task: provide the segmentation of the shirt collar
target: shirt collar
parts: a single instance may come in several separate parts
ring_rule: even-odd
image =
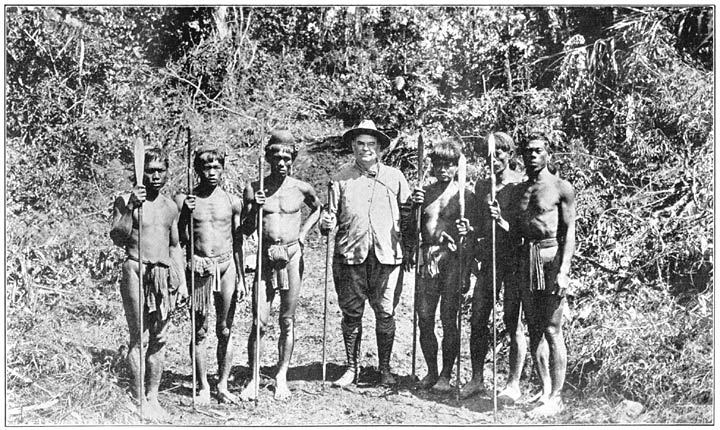
[[[354,166],[362,175],[371,178],[375,178],[378,174],[380,167],[381,163],[379,161],[373,165],[368,169],[366,169],[360,165],[357,161],[355,161]]]

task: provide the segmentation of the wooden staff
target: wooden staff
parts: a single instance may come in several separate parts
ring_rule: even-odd
[[[263,234],[262,230],[263,212],[263,206],[258,204],[257,215],[257,231],[258,237],[257,246],[256,277],[254,297],[255,299],[255,333],[256,339],[254,355],[253,371],[255,402],[257,405],[259,394],[260,360],[260,332],[260,298],[259,291],[262,278],[262,252]],[[264,169],[263,158],[261,154],[258,160],[259,180],[259,191],[264,191]]]
[[[492,257],[491,262],[492,286],[493,292],[492,322],[493,328],[493,413],[494,421],[497,421],[497,366],[496,355],[497,333],[496,308],[497,293],[496,284],[496,223],[493,219],[491,233],[491,253]],[[494,133],[488,134],[488,152],[489,162],[491,191],[490,195],[492,204],[495,204],[496,194],[496,178],[494,172],[495,142]]]
[[[460,382],[461,360],[461,339],[463,286],[465,277],[464,258],[465,237],[461,235],[458,250],[458,259],[460,263],[460,277],[458,297],[458,313],[457,317],[458,335],[457,367],[456,398],[458,402],[460,398]],[[465,218],[465,188],[467,168],[465,155],[460,154],[458,161],[458,190],[460,218]]]
[[[192,372],[193,377],[192,386],[192,401],[193,409],[196,409],[196,388],[197,384],[196,355],[196,318],[195,287],[194,256],[194,238],[193,215],[191,211],[188,211],[188,226],[189,242],[187,254],[189,259],[190,283],[191,309],[191,340]],[[193,184],[193,163],[192,156],[191,133],[190,127],[186,127],[187,158],[187,190],[188,195],[193,194],[194,189]]]
[[[327,322],[328,296],[329,271],[330,261],[330,233],[329,231],[326,240],[325,276],[324,285],[324,301],[323,324],[323,335],[322,358],[322,389],[325,390],[326,380],[326,344]],[[327,199],[327,210],[329,210],[332,190],[332,182],[328,182]]]
[[[422,205],[417,207],[416,222],[417,245],[415,263],[415,283],[413,309],[413,333],[412,356],[412,375],[415,380],[416,376],[417,328],[417,303],[419,278],[421,278],[421,254],[422,232]],[[422,187],[423,183],[424,169],[424,141],[421,130],[417,144],[418,157],[417,164],[417,172],[418,187]]]
[[[142,246],[142,201],[138,207],[138,263],[139,267],[138,274],[139,281],[138,285],[139,297],[139,355],[140,359],[139,364],[140,394],[139,392],[140,412],[141,423],[144,419],[144,400],[145,396],[144,381],[144,359],[143,342],[144,326],[143,322],[144,318],[144,288],[143,269]],[[136,185],[143,186],[145,155],[144,144],[142,138],[136,136],[134,147],[134,165]]]

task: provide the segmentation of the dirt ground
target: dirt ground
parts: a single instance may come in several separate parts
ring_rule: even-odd
[[[297,312],[296,343],[288,378],[293,397],[284,403],[273,400],[273,375],[277,354],[276,344],[279,333],[276,302],[273,311],[274,320],[269,328],[268,343],[262,362],[262,374],[267,377],[261,387],[259,402],[228,406],[215,403],[198,413],[189,406],[191,381],[185,343],[173,341],[168,356],[171,365],[165,376],[163,402],[172,414],[172,424],[205,425],[292,425],[393,424],[484,424],[493,422],[492,398],[488,395],[457,402],[454,396],[438,395],[414,389],[414,381],[411,375],[412,345],[412,316],[413,276],[406,273],[402,298],[397,310],[397,333],[392,359],[393,372],[399,376],[397,386],[390,388],[374,386],[377,375],[377,353],[372,312],[368,308],[363,323],[360,383],[349,389],[332,388],[328,383],[323,391],[321,362],[322,353],[324,267],[324,245],[317,242],[314,247],[307,249],[306,272],[301,301]],[[341,317],[333,284],[329,279],[327,335],[327,380],[334,380],[342,374],[345,357],[340,329]],[[245,300],[237,313],[239,324],[233,339],[236,353],[232,373],[231,391],[239,391],[245,384],[249,375],[246,344],[251,325],[249,302]],[[498,412],[498,422],[513,423],[525,422],[522,407]],[[469,378],[468,324],[465,320],[463,359],[463,382]],[[188,324],[184,327],[173,326],[173,340],[189,337]],[[426,369],[418,345],[417,376],[423,377]],[[487,381],[492,382],[492,366],[488,366]],[[214,349],[208,349],[208,358],[214,363]],[[442,331],[438,320],[438,335]]]
[[[416,425],[533,424],[579,424],[612,422],[612,407],[606,399],[583,399],[568,382],[565,389],[566,412],[542,422],[530,420],[525,414],[533,406],[527,403],[500,409],[493,417],[491,353],[485,366],[486,394],[457,402],[454,395],[441,395],[415,389],[412,374],[412,325],[413,273],[405,273],[403,292],[396,313],[397,332],[391,363],[398,380],[396,386],[388,388],[377,387],[377,352],[372,311],[367,306],[363,324],[360,383],[347,390],[322,385],[322,351],[325,242],[315,231],[308,238],[305,259],[305,277],[296,319],[296,342],[288,376],[292,397],[282,402],[273,400],[273,380],[279,331],[277,319],[278,301],[274,303],[261,370],[264,377],[258,401],[234,405],[219,404],[214,398],[210,406],[193,410],[191,401],[190,318],[186,309],[175,312],[170,329],[166,363],[159,400],[171,416],[164,424],[192,426]],[[140,420],[129,404],[128,377],[123,360],[128,339],[126,324],[116,281],[100,286],[90,279],[63,279],[76,287],[66,290],[54,289],[43,293],[51,311],[39,313],[31,309],[17,311],[7,323],[7,357],[6,400],[8,425],[72,425],[139,424]],[[238,305],[232,341],[234,357],[229,390],[237,394],[247,384],[249,373],[246,344],[251,327],[250,300],[245,299]],[[345,357],[340,327],[341,316],[331,276],[328,287],[327,340],[327,380],[331,381],[343,374]],[[323,200],[328,175],[347,157],[347,151],[332,155],[322,146],[309,152],[302,177],[314,184]],[[464,307],[461,381],[464,385],[470,378],[469,346],[469,302]],[[507,369],[507,340],[498,349],[498,387],[503,387]],[[521,383],[525,400],[538,390],[530,371],[528,358]],[[216,380],[215,338],[211,334],[206,351],[213,387]],[[418,344],[416,375],[422,379],[427,369]],[[443,334],[438,317],[436,327],[438,338]]]
[[[296,344],[288,377],[293,398],[282,402],[273,400],[274,365],[277,359],[277,301],[274,305],[268,336],[268,346],[262,359],[261,373],[265,376],[258,401],[234,405],[219,404],[214,398],[209,407],[193,409],[191,399],[191,362],[187,353],[190,336],[190,322],[186,309],[175,314],[169,336],[166,365],[162,380],[160,401],[170,414],[169,421],[160,424],[203,426],[208,425],[242,425],[265,426],[424,424],[464,425],[493,423],[492,393],[457,402],[454,395],[439,395],[415,389],[411,372],[413,275],[406,273],[402,298],[397,310],[397,333],[391,364],[399,379],[396,387],[384,388],[375,386],[377,361],[373,313],[368,309],[363,323],[365,328],[362,343],[360,384],[348,389],[331,388],[329,384],[323,389],[321,364],[322,352],[324,264],[325,246],[320,237],[313,235],[306,249],[305,278],[296,320]],[[95,383],[81,382],[94,375],[70,375],[70,379],[79,380],[78,390],[94,390],[105,395],[69,396],[46,410],[21,411],[8,417],[8,424],[138,424],[140,419],[130,410],[127,393],[128,381],[122,358],[127,340],[127,332],[119,295],[116,289],[100,300],[106,300],[105,320],[88,318],[56,322],[55,335],[64,342],[64,349],[75,348],[93,363],[112,362],[109,374],[117,377],[98,377],[100,367],[96,366]],[[237,393],[246,385],[249,374],[246,343],[251,326],[250,301],[245,299],[238,308],[232,342],[235,354],[230,385],[231,392]],[[340,314],[331,276],[329,282],[327,336],[327,380],[334,380],[344,371],[344,353],[340,328]],[[531,424],[525,413],[531,405],[520,405],[509,408],[500,408],[496,418],[498,424]],[[470,378],[468,306],[466,308],[462,338],[462,383]],[[9,407],[31,403],[29,386],[22,395],[22,390],[9,393]],[[216,380],[215,342],[212,338],[206,350],[212,383]],[[499,353],[498,386],[502,386],[505,374],[506,351]],[[573,423],[572,412],[565,412],[547,423]],[[424,376],[426,368],[418,345],[417,376]],[[486,366],[486,385],[489,391],[492,386],[492,367],[489,360]],[[48,380],[37,384],[46,391],[60,390]],[[533,388],[526,376],[522,383],[527,397]],[[96,404],[86,406],[89,397]],[[436,332],[441,335],[439,319]],[[60,413],[58,407],[72,412]]]

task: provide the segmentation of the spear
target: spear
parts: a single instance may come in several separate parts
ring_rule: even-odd
[[[253,366],[253,373],[255,402],[257,406],[259,394],[260,360],[260,306],[259,301],[260,297],[259,293],[260,285],[262,278],[262,242],[263,235],[262,231],[263,211],[263,206],[259,204],[257,212],[257,229],[258,239],[257,244],[256,275],[255,290],[254,294],[255,298],[255,312],[256,316],[255,323],[255,346]],[[263,158],[261,155],[258,160],[259,180],[259,190],[264,192],[264,171]]]
[[[457,318],[458,332],[457,367],[456,398],[458,402],[460,398],[460,382],[461,360],[461,339],[463,284],[465,279],[464,266],[464,255],[465,237],[462,235],[458,249],[458,258],[461,266],[459,287],[460,289],[458,296],[458,314]],[[465,155],[461,154],[458,160],[458,192],[460,211],[459,215],[461,219],[465,217],[465,188],[467,168]]]
[[[192,323],[191,336],[192,374],[193,375],[192,398],[193,409],[196,409],[196,386],[197,382],[196,367],[196,328],[195,324],[196,314],[195,292],[194,283],[195,279],[194,264],[194,239],[193,216],[189,211],[188,223],[189,243],[187,254],[189,256],[190,272],[191,317],[191,325]],[[189,126],[186,130],[187,156],[187,190],[188,195],[193,193],[192,158],[191,131]]]
[[[324,287],[324,301],[323,324],[323,337],[322,360],[322,389],[325,390],[326,378],[326,343],[327,321],[328,297],[329,268],[330,264],[330,233],[329,231],[326,240],[325,276]],[[328,182],[327,207],[329,209],[331,199],[332,187],[332,182]]]
[[[145,395],[144,384],[144,366],[143,337],[144,329],[143,325],[144,313],[144,289],[143,270],[142,247],[142,201],[138,207],[138,260],[139,268],[138,275],[139,281],[138,285],[139,297],[139,371],[140,389],[139,398],[141,423],[144,419],[144,399]],[[142,186],[143,184],[145,157],[144,144],[142,138],[136,137],[134,144],[134,165],[136,184]]]
[[[491,233],[491,249],[492,253],[491,268],[492,277],[493,303],[492,321],[493,323],[493,413],[494,421],[497,421],[497,373],[496,350],[497,339],[496,304],[497,295],[496,282],[496,225],[493,219]],[[494,133],[490,133],[488,137],[488,151],[490,175],[491,195],[491,202],[495,203],[496,193],[496,179],[494,171],[495,143]]]
[[[417,290],[421,273],[421,262],[422,222],[422,204],[417,208],[416,223],[417,245],[415,263],[416,261],[415,272],[415,284],[413,310],[413,333],[412,356],[412,376],[416,379],[417,333]],[[418,187],[422,187],[423,182],[424,170],[423,166],[424,162],[424,141],[421,129],[417,144],[418,157],[417,166],[417,172]]]

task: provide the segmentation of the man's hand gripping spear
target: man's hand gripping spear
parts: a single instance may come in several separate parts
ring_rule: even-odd
[[[193,218],[192,213],[188,213],[188,232],[189,240],[187,253],[187,257],[189,262],[190,282],[191,312],[191,339],[192,371],[193,378],[192,383],[192,403],[193,409],[196,409],[196,389],[197,383],[196,350],[196,334],[195,311],[196,311],[195,294],[194,247],[194,235]],[[191,131],[187,126],[186,131],[187,157],[187,194],[192,195],[194,190],[193,183],[193,177]]]
[[[140,412],[141,424],[144,420],[145,380],[145,373],[143,344],[144,324],[144,280],[142,250],[142,202],[139,202],[138,211],[138,264],[139,268],[138,272],[139,308],[139,357],[140,355],[139,366],[140,392],[138,394],[140,405]],[[144,144],[142,138],[138,137],[135,139],[134,152],[134,166],[136,183],[139,187],[143,185],[145,158]]]
[[[465,278],[465,252],[466,238],[464,235],[460,237],[460,244],[458,248],[458,259],[461,265],[460,276],[460,290],[458,294],[457,323],[458,337],[457,364],[456,375],[456,401],[460,401],[460,383],[461,361],[461,355],[462,313],[462,307]],[[467,172],[467,162],[464,155],[460,154],[458,161],[458,169],[457,173],[458,181],[459,216],[460,220],[465,218],[465,188]]]
[[[491,262],[492,284],[493,298],[492,315],[493,337],[493,405],[493,416],[495,423],[497,420],[497,366],[496,353],[497,337],[496,304],[497,300],[496,273],[496,225],[493,221],[491,233],[491,252],[492,258]],[[492,202],[494,203],[496,199],[496,179],[494,169],[495,145],[495,138],[493,132],[488,135],[488,154],[490,174],[491,193],[490,196]]]
[[[257,244],[256,273],[256,281],[254,287],[255,319],[255,346],[253,364],[254,398],[256,406],[257,405],[259,394],[260,362],[260,344],[261,340],[260,319],[260,298],[259,291],[262,278],[263,242],[263,206],[258,204],[257,211],[257,233],[258,237]],[[259,191],[264,193],[264,168],[262,150],[261,146],[261,154],[258,159],[259,183]]]
[[[417,379],[416,372],[417,343],[418,316],[417,311],[418,292],[417,288],[421,274],[422,265],[421,260],[422,252],[421,248],[422,242],[422,205],[417,206],[416,223],[416,232],[417,238],[415,258],[415,284],[413,306],[413,325],[412,364],[412,375],[413,379]],[[417,146],[417,186],[422,188],[424,179],[424,140],[421,129],[418,139]]]

